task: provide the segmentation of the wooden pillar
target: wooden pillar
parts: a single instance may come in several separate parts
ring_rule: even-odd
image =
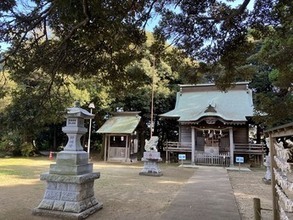
[[[234,142],[233,131],[233,127],[230,127],[229,130],[229,134],[230,150],[230,165],[233,166],[234,164]]]
[[[106,140],[107,144],[106,147],[107,145],[106,149],[107,147],[107,153],[108,157],[107,155],[107,161],[109,161],[110,156],[109,158],[110,153],[109,155],[110,149],[110,144],[111,140],[110,142],[111,135],[108,135],[107,133],[107,142]]]
[[[258,198],[253,198],[254,212],[254,219],[257,220],[261,220],[261,208],[260,199]]]
[[[169,163],[169,155],[167,154],[169,154],[167,149],[166,152],[166,161],[164,162]]]
[[[278,194],[277,194],[275,186],[276,186],[276,181],[275,177],[274,168],[278,167],[277,166],[274,157],[276,155],[276,151],[274,145],[274,137],[273,139],[271,132],[269,135],[269,143],[271,164],[271,178],[272,194],[272,198],[273,216],[273,220],[278,220],[280,219],[278,203]]]
[[[126,142],[125,155],[125,161],[126,163],[129,158],[128,153],[129,155],[129,147],[128,134],[126,137]]]
[[[191,148],[192,151],[191,158],[192,156],[191,160],[192,164],[195,164],[195,129],[196,128],[192,127],[191,132],[191,146],[192,150]]]
[[[108,143],[108,135],[106,134],[104,134],[104,161],[107,161],[107,151],[108,145],[107,147]]]

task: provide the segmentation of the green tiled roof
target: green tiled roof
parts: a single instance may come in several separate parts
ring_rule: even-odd
[[[140,121],[141,117],[138,114],[141,112],[117,112],[112,114],[115,116],[113,116],[106,121],[100,128],[97,132],[97,133],[101,133],[124,134],[130,134],[134,132]]]
[[[176,105],[174,110],[168,112],[160,115],[160,117],[169,118],[178,118],[178,121],[183,122],[196,121],[203,117],[207,117],[212,116],[219,117],[226,121],[247,121],[246,117],[253,116],[253,109],[252,92],[247,86],[248,83],[236,83],[235,87],[225,92],[218,90],[214,84],[183,85],[180,86],[180,92],[177,93]]]

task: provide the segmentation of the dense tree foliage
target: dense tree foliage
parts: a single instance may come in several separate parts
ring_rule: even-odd
[[[84,92],[77,97],[72,86],[76,85],[82,89],[82,78],[95,80],[93,87],[88,86],[92,95],[97,83],[102,83],[106,86],[119,85],[126,76],[124,69],[130,62],[141,57],[136,47],[145,41],[145,35],[141,28],[145,19],[144,7],[149,3],[140,6],[134,1],[97,1],[79,0],[69,1],[65,0],[57,1],[47,0],[41,1],[37,0],[25,1],[10,0],[0,2],[0,39],[1,47],[9,47],[1,53],[0,61],[3,71],[9,71],[9,78],[17,84],[17,88],[12,95],[13,99],[10,105],[5,110],[1,116],[1,131],[5,131],[8,138],[17,134],[25,141],[31,142],[34,137],[46,124],[57,123],[63,120],[63,113],[66,107],[72,105],[73,99],[81,98],[88,102]],[[105,91],[99,87],[98,92]]]
[[[86,0],[62,1],[40,0],[34,1],[15,1],[11,0],[0,4],[1,16],[1,28],[0,37],[1,41],[9,43],[9,49],[2,56],[2,62],[4,62],[6,68],[13,70],[11,73],[14,79],[31,76],[33,78],[35,74],[41,73],[47,75],[49,83],[57,82],[62,83],[64,74],[77,75],[85,77],[93,76],[98,74],[103,75],[103,81],[114,83],[117,75],[121,78],[125,76],[124,67],[139,56],[136,46],[140,45],[145,39],[144,33],[140,28],[145,19],[143,10],[148,4],[136,7],[136,2],[128,1],[90,1]]]
[[[258,53],[257,53],[251,57],[251,61],[257,61],[257,72],[252,81],[251,86],[256,89],[255,101],[257,108],[257,120],[269,126],[279,125],[293,121],[293,114],[292,110],[293,106],[293,99],[292,94],[293,84],[293,60],[291,55],[293,51],[293,37],[292,6],[290,13],[285,6],[280,12],[282,17],[289,16],[283,20],[281,25],[272,29],[271,28],[267,31],[271,34],[264,39],[261,47]],[[290,23],[288,19],[291,19]]]
[[[76,99],[81,99],[84,108],[90,101],[96,104],[100,117],[95,117],[98,123],[103,123],[103,116],[117,108],[142,111],[142,115],[149,122],[151,94],[154,90],[155,116],[173,107],[177,83],[215,82],[223,90],[229,88],[233,82],[247,80],[252,81],[251,86],[257,94],[255,99],[259,123],[263,122],[270,126],[292,121],[292,56],[288,56],[292,51],[292,0],[252,0],[234,1],[202,0],[198,1],[186,0],[143,1],[137,0],[116,1],[108,0],[27,0],[8,0],[0,2],[0,63],[2,71],[0,96],[5,104],[1,106],[1,130],[5,133],[14,132],[20,136],[23,141],[31,141],[45,125],[58,124],[63,120],[63,111]],[[159,14],[160,22],[155,30],[156,42],[147,36],[144,29],[148,21]],[[157,133],[161,129],[159,123],[155,123]]]

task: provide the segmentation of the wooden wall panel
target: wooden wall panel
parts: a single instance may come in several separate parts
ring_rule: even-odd
[[[245,126],[241,127],[233,128],[234,138],[234,143],[243,144],[249,143],[248,142],[248,130],[247,126]]]
[[[191,127],[189,126],[180,126],[180,142],[191,142]]]

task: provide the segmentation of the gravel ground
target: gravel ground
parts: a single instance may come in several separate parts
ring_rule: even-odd
[[[99,162],[94,162],[94,171],[102,173],[100,179],[96,180],[94,187],[96,198],[104,204],[104,208],[99,211],[88,218],[89,220],[98,219],[103,220],[146,219],[159,220],[162,214],[177,194],[180,189],[196,171],[196,169],[178,167],[178,164],[159,164],[162,170],[164,175],[160,177],[156,177],[140,176],[139,173],[142,169],[143,163],[131,164],[119,164]],[[35,216],[32,216],[32,209],[38,206],[43,197],[45,191],[46,183],[39,180],[39,174],[49,170],[49,164],[55,161],[45,161],[41,168],[37,168],[33,177],[29,175],[25,178],[16,179],[8,184],[2,181],[0,184],[0,206],[1,220],[20,220],[27,219],[38,220],[53,219]],[[267,209],[272,209],[271,196],[271,186],[263,183],[262,179],[265,173],[265,169],[253,169],[249,172],[237,171],[228,171],[231,184],[233,188],[236,200],[243,220],[254,219],[253,210],[253,198],[260,198],[262,208]],[[262,219],[272,219],[272,211],[262,210]]]
[[[261,203],[261,215],[263,220],[271,220],[273,215],[272,208],[272,189],[271,185],[265,184],[262,180],[265,174],[265,169],[249,168],[252,170],[248,172],[246,171],[228,171],[229,176],[230,180],[238,206],[240,212],[243,220],[254,219],[253,198],[259,198]]]

